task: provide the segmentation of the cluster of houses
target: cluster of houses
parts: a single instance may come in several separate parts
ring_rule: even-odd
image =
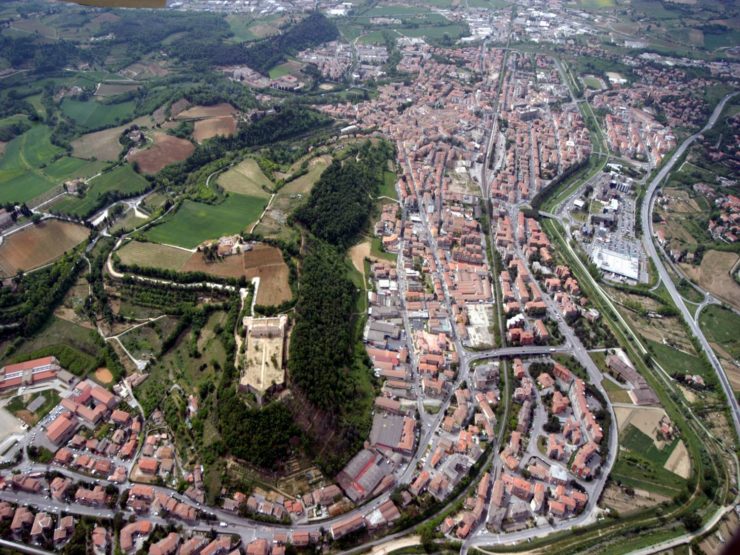
[[[590,134],[576,105],[561,103],[568,97],[568,89],[562,84],[553,60],[539,54],[533,64],[528,55],[515,53],[511,59],[512,69],[504,80],[499,113],[506,124],[497,138],[495,173],[490,192],[492,198],[513,202],[532,198],[554,178],[571,167],[586,160],[591,152]]]
[[[665,154],[675,148],[677,142],[672,130],[657,121],[653,114],[635,106],[636,99],[643,97],[640,89],[630,88],[610,91],[595,95],[593,99],[593,108],[606,110],[605,120],[607,141],[611,150],[616,153],[634,160],[659,165]]]
[[[25,544],[30,544],[50,549],[61,549],[71,538],[74,532],[77,520],[71,515],[66,516],[56,515],[42,511],[34,512],[33,508],[22,506],[15,506],[3,500],[0,504],[0,523],[4,523],[4,526],[8,526],[9,534],[8,538]]]

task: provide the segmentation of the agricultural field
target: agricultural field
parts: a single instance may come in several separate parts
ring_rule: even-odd
[[[51,130],[47,126],[37,125],[6,144],[4,156],[0,160],[0,203],[5,203],[10,201],[25,202],[49,190],[56,184],[55,180],[45,174],[40,167],[50,163],[62,152],[60,148],[51,144],[50,139]]]
[[[90,159],[94,158],[98,160],[113,161],[117,160],[123,148],[118,139],[128,125],[123,125],[106,129],[99,131],[86,134],[72,141],[73,152],[74,156],[81,158]]]
[[[126,164],[117,167],[92,179],[88,182],[89,188],[82,198],[72,195],[68,195],[52,205],[51,210],[60,213],[85,218],[91,215],[98,208],[99,198],[108,193],[115,193],[124,197],[144,192],[150,185],[145,178],[133,171],[130,165]]]
[[[710,305],[705,308],[700,315],[699,322],[703,331],[715,352],[719,357],[731,383],[734,390],[740,390],[740,362],[740,338],[737,333],[740,328],[740,317],[735,312],[716,305]]]
[[[177,271],[181,271],[193,253],[183,249],[155,243],[132,241],[127,243],[117,251],[116,251],[122,263],[126,265],[135,265],[143,267],[152,267]]]
[[[137,90],[141,86],[137,83],[115,81],[110,81],[106,82],[101,82],[96,89],[94,96],[101,97],[109,97]]]
[[[278,16],[271,16],[257,20],[251,19],[246,19],[244,15],[240,14],[236,15],[228,15],[226,19],[234,36],[232,40],[236,42],[245,42],[257,40],[273,35],[278,34],[280,30],[279,26],[283,23],[284,19]]]
[[[265,189],[272,189],[273,184],[269,179],[262,171],[257,163],[254,159],[249,158],[223,173],[218,178],[217,183],[225,190],[229,192],[251,196],[269,198],[270,194]]]
[[[230,104],[226,103],[221,103],[209,106],[193,106],[178,112],[175,116],[175,108],[173,104],[173,117],[179,120],[185,120],[223,117],[238,114],[238,110]]]
[[[88,178],[100,172],[108,165],[102,161],[96,161],[92,162],[78,158],[70,157],[62,157],[47,166],[43,171],[47,176],[60,181],[76,178]]]
[[[110,104],[99,102],[95,100],[89,100],[83,101],[70,98],[65,98],[61,104],[61,109],[65,116],[71,119],[82,128],[93,129],[110,126],[119,125],[131,119],[136,103],[132,100],[120,103]]]
[[[192,249],[206,240],[241,232],[257,219],[267,204],[266,199],[236,194],[230,194],[219,204],[212,205],[186,200],[182,203],[175,213],[167,216],[162,223],[150,228],[145,234],[146,238],[151,241],[179,246]]]
[[[131,241],[116,252],[123,264],[164,269],[183,272],[201,272],[224,278],[260,278],[260,285],[256,299],[256,304],[269,305],[278,305],[292,298],[289,280],[289,269],[284,260],[281,251],[274,247],[262,244],[254,244],[252,249],[238,255],[227,256],[216,262],[206,260],[200,252],[192,252],[176,247],[154,243]]]
[[[655,430],[659,421],[665,414],[662,409],[646,408],[628,408],[616,407],[615,411],[620,434],[620,444],[623,448],[620,452],[610,477],[619,484],[642,490],[672,497],[681,492],[690,471],[690,465],[688,455],[681,441],[676,439],[667,444],[655,438]],[[665,467],[677,449],[681,450],[670,464],[672,471]]]
[[[735,308],[740,310],[740,285],[735,281],[730,273],[737,264],[740,257],[736,253],[710,250],[704,254],[701,263],[698,267],[685,264],[681,264],[681,268],[688,277],[702,288],[722,300],[727,302]]]
[[[16,275],[18,271],[26,271],[37,268],[52,262],[85,240],[89,235],[90,231],[86,228],[77,224],[55,220],[45,220],[6,237],[0,246],[0,275],[7,277]]]
[[[190,141],[159,132],[153,134],[154,145],[144,150],[139,150],[129,153],[127,160],[133,164],[138,164],[139,169],[146,174],[156,174],[168,165],[182,161],[189,157],[196,148]]]
[[[208,139],[218,136],[230,137],[234,135],[237,127],[235,118],[232,116],[222,116],[199,120],[194,123],[193,137],[199,144]]]

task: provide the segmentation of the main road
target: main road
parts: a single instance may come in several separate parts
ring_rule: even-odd
[[[687,138],[676,150],[668,161],[650,183],[645,195],[641,209],[641,221],[643,233],[643,243],[647,253],[652,259],[658,271],[660,278],[693,334],[700,343],[716,373],[730,405],[733,423],[737,437],[740,438],[740,409],[728,378],[718,359],[699,326],[686,306],[655,247],[652,217],[655,195],[658,188],[671,171],[676,162],[682,157],[690,145],[694,142],[705,132],[714,126],[728,101],[739,93],[735,92],[725,96],[715,108],[706,125],[698,132]]]

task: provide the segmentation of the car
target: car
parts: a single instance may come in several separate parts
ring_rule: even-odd
[[[549,352],[555,352],[556,350],[555,348],[551,348],[550,347]]]
[[[228,527],[228,524],[225,522],[221,521],[219,524],[220,527],[224,528]]]

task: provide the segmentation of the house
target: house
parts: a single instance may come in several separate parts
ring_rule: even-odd
[[[365,518],[361,515],[355,515],[343,520],[331,527],[330,531],[332,539],[336,540],[349,534],[365,527]]]
[[[75,527],[75,521],[73,516],[69,515],[59,519],[58,527],[53,531],[53,541],[55,546],[57,546],[71,538]]]
[[[140,537],[146,537],[152,532],[153,528],[152,522],[147,520],[138,520],[123,527],[120,532],[119,543],[121,550],[125,553],[129,553],[134,552],[136,539]]]
[[[177,551],[180,541],[180,536],[176,532],[172,532],[158,542],[150,546],[149,553],[151,555],[174,555]]]
[[[46,434],[47,437],[50,442],[56,445],[61,445],[71,438],[78,426],[78,421],[70,412],[64,412],[56,417],[54,421],[47,427]]]

